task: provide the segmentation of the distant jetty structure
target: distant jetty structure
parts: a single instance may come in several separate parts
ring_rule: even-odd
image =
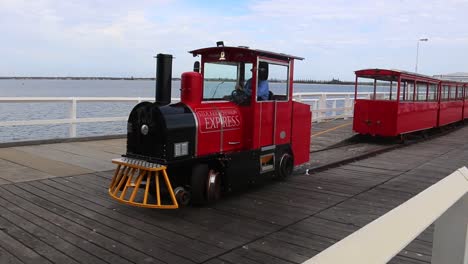
[[[434,77],[442,80],[459,81],[464,82],[468,82],[468,72],[458,72],[460,73],[445,74],[437,75],[432,76]]]

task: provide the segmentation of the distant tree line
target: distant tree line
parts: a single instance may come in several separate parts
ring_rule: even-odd
[[[142,77],[92,77],[15,77],[4,77],[0,76],[0,79],[6,79],[27,80],[153,80],[157,79],[153,77],[148,78]],[[180,80],[180,78],[173,78],[173,80]]]
[[[321,80],[303,79],[295,79],[294,83],[301,83],[320,84],[330,84],[347,85],[353,85],[354,83],[354,81],[342,81],[338,79],[334,79],[334,78],[331,80]]]

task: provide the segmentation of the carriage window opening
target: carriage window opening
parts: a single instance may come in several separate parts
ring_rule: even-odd
[[[397,100],[398,86],[398,80],[394,80],[396,81],[391,81],[390,84],[390,91],[389,100],[395,100],[395,101]]]
[[[400,101],[404,101],[408,100],[407,94],[408,92],[408,85],[407,81],[403,80],[402,79],[400,86]]]
[[[395,89],[394,85],[395,86],[393,81],[390,81],[390,89],[389,100],[396,100],[394,99],[395,97],[395,92],[393,90]]]
[[[357,99],[380,100],[396,101],[398,98],[398,78],[395,76],[379,76],[378,78],[366,77],[357,77],[356,82]],[[404,93],[400,92],[400,101]],[[403,82],[401,82],[401,87],[403,87]]]
[[[225,97],[230,95],[235,88],[238,82],[238,63],[231,63],[217,62],[215,63],[205,63],[203,67],[204,79],[203,100],[214,100],[225,99]]]
[[[445,85],[442,86],[441,95],[441,100],[443,101],[447,101],[449,97],[449,86]]]
[[[458,89],[458,94],[457,98],[458,100],[462,100],[463,98],[463,87],[459,86],[458,87],[457,91]]]
[[[282,65],[268,62],[268,68],[266,77],[264,73],[258,73],[258,77],[261,82],[261,77],[268,81],[269,94],[266,99],[259,97],[261,96],[260,92],[263,92],[257,89],[257,100],[262,101],[269,100],[284,101],[288,100],[289,74],[289,67],[286,65]],[[263,64],[267,64],[264,61]]]
[[[450,86],[450,100],[456,100],[456,86]]]
[[[417,82],[414,82],[413,95],[413,101],[417,101],[418,99],[418,89]]]
[[[407,83],[406,82],[402,80],[400,84],[400,101],[402,101],[406,100],[406,87]]]
[[[428,86],[427,83],[418,82],[417,84],[417,88],[416,101],[427,101],[428,90]]]
[[[369,99],[367,95],[363,95],[363,93],[367,93],[372,89],[373,89],[369,81],[369,79],[364,78],[360,77],[362,78],[357,77],[356,80],[355,86],[355,90],[357,93],[357,98],[355,99]]]
[[[430,101],[429,94],[429,83],[427,83],[426,86],[426,100],[424,101]]]
[[[396,100],[396,96],[398,87],[398,81],[390,80],[389,81],[385,80],[376,80],[375,82],[375,86],[374,88],[375,94],[373,94],[371,98],[375,100]]]
[[[356,86],[358,94],[358,99],[381,100],[391,100],[396,101],[397,99],[398,83],[398,79],[390,77],[389,80],[381,80],[361,77],[357,79],[357,83]]]
[[[435,84],[429,84],[428,100],[431,101],[437,101],[438,99],[437,89],[437,85]]]
[[[374,100],[378,99],[376,97],[376,93],[377,81],[378,80],[374,79],[373,86],[373,94],[371,96],[372,99]]]
[[[409,81],[408,83],[407,81],[406,90],[406,101],[413,101],[415,88],[414,81]]]

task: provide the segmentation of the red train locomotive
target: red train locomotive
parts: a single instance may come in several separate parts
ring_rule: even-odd
[[[414,73],[395,70],[379,69],[366,69],[356,71],[355,99],[353,126],[353,130],[360,134],[388,137],[399,136],[409,133],[443,126],[468,119],[468,83],[439,80],[435,78]],[[373,94],[367,99],[358,99],[357,94],[362,85],[362,79],[370,79],[373,83]],[[378,88],[386,93],[377,92]]]
[[[292,101],[294,60],[302,58],[284,54],[241,47],[228,47],[219,42],[216,47],[205,48],[191,51],[194,56],[201,56],[201,63],[195,63],[193,72],[183,73],[181,77],[181,101],[170,105],[172,56],[163,54],[157,55],[156,103],[144,102],[135,106],[128,118],[127,151],[123,158],[114,161],[118,166],[109,190],[111,196],[122,202],[144,207],[167,208],[177,208],[179,204],[197,203],[201,204],[219,199],[221,193],[239,189],[267,178],[284,178],[291,174],[294,166],[308,161],[311,129],[311,115],[309,105]],[[164,204],[164,192],[172,199],[172,204]],[[148,193],[154,194],[155,200],[151,205]],[[160,171],[164,180],[160,182]],[[139,194],[141,186],[144,192]]]

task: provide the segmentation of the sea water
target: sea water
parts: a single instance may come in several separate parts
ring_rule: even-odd
[[[155,98],[155,80],[68,80],[2,79],[0,83],[0,97],[132,97]],[[47,119],[63,119],[69,117],[70,101],[61,103],[0,103],[0,121],[13,121]],[[69,124],[54,125],[14,126],[0,126],[0,142],[5,142],[31,140],[59,138],[69,138]],[[77,118],[94,117],[116,117],[127,116],[136,103],[102,102],[79,102],[77,108]],[[126,133],[126,122],[104,122],[100,123],[85,123],[77,124],[77,137],[123,134]],[[297,83],[294,87],[294,92],[354,92],[354,85],[307,84]],[[174,80],[172,84],[172,98],[180,98],[180,81]],[[275,92],[275,83],[270,83],[270,89]]]

